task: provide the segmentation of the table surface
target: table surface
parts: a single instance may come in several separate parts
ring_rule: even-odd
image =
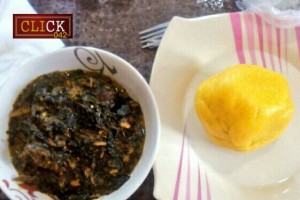
[[[173,16],[179,16],[188,18],[221,13],[238,11],[234,0],[28,0],[38,13],[73,13],[73,20],[74,26],[72,39],[63,40],[66,46],[72,46],[76,45],[91,46],[107,50],[120,56],[135,66],[147,81],[149,81],[153,62],[155,57],[156,49],[142,49],[140,44],[138,32],[157,24],[171,20]],[[153,194],[154,178],[152,170],[140,188],[130,197],[130,200],[150,200],[154,199]],[[5,196],[0,190],[0,200],[7,200]]]

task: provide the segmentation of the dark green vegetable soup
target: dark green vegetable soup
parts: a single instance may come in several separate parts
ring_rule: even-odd
[[[56,72],[43,75],[35,79],[23,90],[14,103],[13,110],[10,115],[9,128],[7,132],[9,136],[9,147],[13,163],[19,174],[16,180],[32,186],[38,190],[51,196],[55,199],[69,200],[77,200],[93,199],[112,192],[120,187],[129,177],[141,156],[145,138],[145,129],[143,115],[139,103],[133,100],[121,86],[111,79],[96,72],[77,70]]]

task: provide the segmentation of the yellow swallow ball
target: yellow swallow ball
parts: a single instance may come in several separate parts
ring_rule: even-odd
[[[294,109],[287,80],[280,74],[259,66],[245,64],[241,64],[227,68],[219,73],[209,78],[201,83],[198,88],[195,95],[195,106],[196,112],[206,131],[210,139],[221,146],[240,151],[250,151],[268,144],[275,140],[284,130],[290,121],[293,115]]]

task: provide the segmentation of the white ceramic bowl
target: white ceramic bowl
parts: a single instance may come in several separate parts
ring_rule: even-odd
[[[0,126],[0,186],[3,192],[11,199],[33,199],[37,200],[44,199],[51,199],[50,197],[25,186],[20,185],[12,180],[17,176],[17,172],[12,164],[8,149],[7,134],[9,118],[9,114],[12,109],[12,106],[16,98],[24,87],[35,78],[40,75],[58,70],[61,71],[75,69],[95,70],[108,76],[120,83],[127,91],[131,97],[140,103],[144,116],[146,131],[146,135],[144,147],[142,155],[129,180],[122,185],[119,189],[108,195],[100,198],[107,200],[126,199],[139,187],[146,177],[153,165],[158,146],[158,142],[160,134],[160,123],[159,116],[156,104],[150,88],[147,83],[137,70],[124,60],[114,54],[98,49],[90,47],[67,47],[54,52],[31,59],[17,68],[13,76],[9,78],[0,90],[0,103],[1,107],[0,118],[1,123]]]

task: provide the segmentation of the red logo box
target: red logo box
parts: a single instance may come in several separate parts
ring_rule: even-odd
[[[64,39],[73,37],[73,14],[13,14],[13,38],[59,38]]]

